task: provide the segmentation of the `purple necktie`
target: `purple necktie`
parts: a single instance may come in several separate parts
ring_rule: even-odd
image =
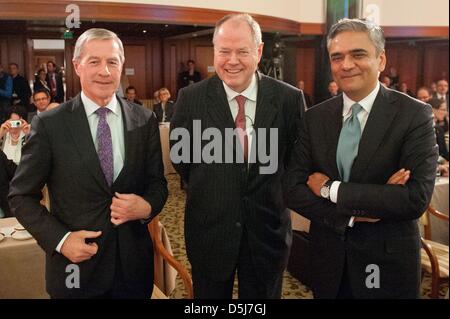
[[[111,110],[105,107],[100,107],[95,111],[99,118],[97,130],[98,155],[100,162],[101,167],[108,185],[111,186],[113,181],[113,176],[114,172],[113,165],[113,151],[111,133],[110,128],[106,120],[107,113]]]

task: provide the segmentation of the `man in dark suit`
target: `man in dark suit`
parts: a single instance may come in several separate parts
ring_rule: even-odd
[[[64,89],[62,76],[60,72],[58,72],[56,64],[52,61],[48,61],[47,64],[47,71],[46,80],[47,84],[50,89],[51,98],[51,102],[63,103],[64,99]]]
[[[9,73],[13,80],[13,93],[12,104],[14,105],[18,104],[24,106],[28,113],[30,101],[31,95],[31,90],[27,80],[23,76],[19,74],[19,67],[17,63],[9,63]]]
[[[433,98],[442,100],[446,102],[447,104],[447,109],[448,107],[449,101],[448,84],[447,80],[443,79],[442,79],[437,82],[437,91],[433,94]]]
[[[12,161],[8,159],[4,152],[0,150],[0,218],[6,217],[10,217],[10,210],[7,198],[9,190],[9,184],[13,176],[16,169],[16,164]]]
[[[126,102],[115,95],[124,61],[123,45],[116,34],[104,29],[89,29],[79,37],[76,43],[73,62],[74,68],[80,79],[82,92],[72,100],[62,104],[57,108],[35,116],[28,142],[22,152],[22,159],[12,183],[9,196],[11,208],[18,220],[34,237],[46,253],[46,272],[47,292],[54,298],[150,298],[153,287],[153,247],[146,224],[161,211],[168,195],[166,181],[164,177],[158,124],[152,112],[138,105]],[[49,187],[51,214],[39,203],[44,183]]]
[[[154,105],[154,109],[153,109],[159,122],[170,122],[174,112],[174,104],[171,100],[170,102],[169,100],[171,96],[169,90],[166,88],[161,88],[159,91],[159,96],[160,102]]]
[[[436,168],[437,152],[430,106],[381,85],[377,79],[386,66],[383,32],[380,28],[367,21],[343,19],[332,27],[328,36],[328,48],[333,76],[343,93],[312,108],[306,113],[298,142],[289,168],[285,196],[288,207],[310,219],[311,263],[312,287],[316,298],[416,298],[419,292],[420,280],[420,237],[417,222],[429,203],[433,190]]]
[[[186,70],[182,72],[178,75],[178,90],[187,86],[198,82],[201,81],[201,74],[197,71],[195,69],[195,61],[192,60],[188,60],[187,63],[188,70]]]
[[[217,23],[213,39],[214,47],[214,63],[217,75],[181,90],[178,97],[174,115],[171,122],[171,135],[176,136],[178,132],[188,131],[193,143],[185,144],[183,139],[171,140],[173,154],[171,158],[178,172],[187,184],[187,199],[185,217],[185,236],[188,257],[192,267],[195,298],[231,298],[236,271],[239,283],[239,298],[281,298],[282,275],[287,263],[292,237],[290,215],[283,202],[281,187],[290,151],[296,138],[304,100],[301,91],[287,84],[265,76],[256,71],[262,52],[261,31],[259,25],[248,14],[233,14],[224,17]],[[203,156],[197,160],[196,142],[203,147],[210,141],[198,141],[195,136],[199,119],[203,132],[216,132],[218,148],[214,150],[216,160],[212,161]],[[179,145],[187,147],[188,151],[183,154],[188,159],[180,161],[174,159]],[[237,131],[236,144],[226,137],[227,132]],[[275,159],[272,163],[264,160],[261,149]],[[264,170],[273,165],[270,171]]]

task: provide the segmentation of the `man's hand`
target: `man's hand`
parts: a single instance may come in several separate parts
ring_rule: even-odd
[[[410,170],[401,169],[395,173],[391,176],[386,184],[400,185],[404,185],[409,180],[410,176]],[[377,222],[381,219],[376,219],[365,217],[355,217],[354,222],[370,222],[372,223]]]
[[[63,244],[61,248],[61,253],[73,263],[79,263],[88,260],[97,253],[98,249],[98,245],[95,243],[86,243],[84,239],[91,238],[96,238],[100,236],[102,231],[96,231],[98,232],[81,230],[82,231],[73,232],[67,237]]]
[[[129,221],[141,219],[145,219],[149,218],[152,210],[151,206],[146,200],[139,196],[134,194],[121,194],[116,192],[112,202],[111,209],[111,222],[117,226],[126,222]]]
[[[320,190],[323,185],[329,180],[329,177],[321,173],[316,172],[312,174],[308,177],[308,179],[307,184],[310,189],[316,196],[321,197]]]

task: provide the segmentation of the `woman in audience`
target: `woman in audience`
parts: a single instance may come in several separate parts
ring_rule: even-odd
[[[12,160],[15,164],[19,164],[21,156],[21,151],[23,144],[25,140],[25,136],[29,133],[30,129],[30,125],[23,119],[23,113],[19,106],[14,106],[11,110],[9,117],[0,127],[1,148],[7,157],[8,159]]]
[[[448,146],[445,140],[445,133],[444,128],[437,123],[446,121],[447,113],[447,107],[446,102],[438,99],[434,99],[429,102],[431,103],[435,125],[436,138],[439,149],[438,172],[443,176],[448,176],[449,172],[449,153]]]

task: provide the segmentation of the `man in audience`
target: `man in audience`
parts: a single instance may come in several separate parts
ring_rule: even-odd
[[[23,106],[28,112],[29,108],[31,94],[31,90],[27,80],[23,76],[19,74],[19,67],[17,63],[9,63],[9,73],[13,80],[13,85],[12,104],[14,105],[18,104]]]
[[[192,60],[188,60],[187,63],[188,70],[181,72],[178,77],[178,89],[180,89],[187,86],[197,82],[201,81],[201,76],[199,72],[195,70],[195,62]]]
[[[166,88],[162,88],[158,91],[159,93],[159,98],[160,102],[158,104],[154,105],[154,109],[153,110],[155,113],[158,120],[158,122],[170,122],[173,114],[174,112],[174,105],[173,101],[169,101],[170,97],[170,93],[168,89]]]
[[[142,105],[142,102],[137,99],[136,98],[136,90],[134,86],[128,86],[125,91],[125,93],[127,101],[141,105]]]
[[[297,87],[302,91],[305,99],[305,105],[307,109],[313,106],[312,105],[311,99],[309,94],[305,93],[304,88],[305,84],[303,80],[299,80],[298,83]]]
[[[445,101],[447,104],[449,101],[448,84],[447,80],[443,79],[442,79],[437,82],[437,90],[435,94],[433,94],[433,98],[436,98]]]
[[[0,63],[0,123],[3,123],[6,119],[10,109],[11,105],[11,101],[13,89],[13,82],[11,77],[5,72],[4,71],[2,66]]]
[[[82,93],[54,110],[42,113],[35,117],[29,138],[23,149],[22,160],[11,183],[9,197],[11,209],[18,220],[33,236],[46,253],[46,290],[52,298],[150,298],[153,287],[153,245],[146,225],[162,210],[167,197],[167,184],[164,176],[158,124],[154,115],[150,110],[117,98],[115,94],[119,85],[121,71],[124,63],[124,52],[122,43],[115,33],[104,29],[89,29],[80,36],[75,45],[73,62],[75,71],[80,78]],[[49,190],[51,213],[39,203],[41,191],[46,182]],[[68,277],[75,265],[77,270],[72,282]],[[77,281],[76,288],[71,284]]]
[[[381,86],[377,79],[386,66],[385,41],[381,28],[368,21],[353,19],[343,19],[331,27],[327,40],[332,75],[344,94],[319,104],[307,112],[287,174],[285,197],[288,207],[310,219],[311,283],[315,298],[417,298],[419,293],[421,269],[420,264],[420,252],[421,246],[417,220],[422,215],[430,201],[433,190],[436,170],[437,150],[430,107],[412,98]]]
[[[47,64],[47,73],[46,78],[47,84],[50,89],[51,101],[52,102],[62,103],[64,100],[64,89],[62,75],[58,72],[56,64],[52,61],[48,61]]]
[[[39,114],[47,110],[48,106],[50,103],[50,95],[48,91],[44,89],[40,89],[42,90],[35,91],[33,94],[33,100],[34,104],[36,107],[37,111],[35,112],[28,113],[28,123],[31,123],[34,117]]]
[[[427,103],[429,102],[431,98],[431,94],[429,88],[428,88],[424,86],[422,87],[420,87],[417,91],[417,99],[421,100],[422,102]]]
[[[281,189],[286,164],[297,136],[299,121],[304,109],[302,92],[292,86],[263,75],[256,71],[263,49],[260,26],[249,14],[230,14],[218,21],[213,35],[215,76],[180,90],[171,124],[171,135],[176,131],[188,131],[195,146],[179,137],[171,140],[172,152],[179,142],[187,151],[185,160],[174,162],[175,168],[187,184],[187,198],[185,220],[185,234],[187,253],[192,269],[195,298],[231,298],[236,271],[239,283],[238,298],[267,298],[276,299],[281,297],[282,277],[287,264],[292,237],[290,215],[283,201]],[[207,141],[198,141],[195,126],[197,120],[201,121],[201,130],[218,133],[220,141],[225,135],[225,143],[218,143],[219,159],[211,163],[205,156],[198,161],[191,161],[197,143],[202,144]],[[267,149],[275,164],[271,170],[265,171],[267,164],[256,149],[256,144],[258,149]],[[236,128],[234,142],[227,139],[225,132]],[[232,155],[231,161],[224,160],[227,154]],[[250,134],[253,128],[258,130],[257,134]]]

